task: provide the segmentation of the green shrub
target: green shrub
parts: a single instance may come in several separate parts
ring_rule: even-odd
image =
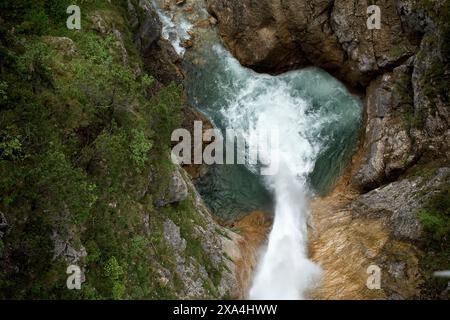
[[[172,130],[181,124],[182,89],[174,85],[168,86],[159,91],[151,86],[155,83],[151,75],[137,74],[136,70],[142,70],[142,62],[133,50],[128,50],[129,64],[123,65],[121,50],[113,36],[102,37],[89,29],[87,18],[82,32],[60,32],[54,22],[65,17],[65,0],[8,0],[0,2],[0,16],[6,20],[7,27],[0,26],[0,210],[6,214],[13,228],[2,240],[9,261],[0,260],[0,298],[64,298],[71,299],[176,298],[172,288],[159,283],[158,269],[162,266],[172,271],[175,267],[174,258],[162,239],[162,222],[151,202],[157,198],[156,189],[162,189],[173,169],[169,159],[170,137]],[[74,233],[72,241],[87,247],[86,282],[79,293],[65,290],[65,262],[61,259],[53,262],[54,245],[50,237],[54,229],[60,232],[70,231]],[[81,8],[84,16],[91,10],[98,10],[97,4],[126,20],[124,3],[102,1],[91,1]],[[33,26],[39,27],[43,36],[66,36],[73,40],[74,51],[69,52],[45,38],[38,36]],[[142,213],[153,215],[149,227],[150,236],[142,228]],[[131,33],[127,30],[122,30],[126,45],[132,43]],[[16,26],[16,33],[10,33],[12,26]],[[196,255],[201,255],[196,242]],[[149,186],[149,176],[154,182]]]
[[[33,9],[27,12],[24,16],[24,20],[18,27],[19,32],[41,35],[49,31],[50,25],[50,21],[44,9],[39,8],[37,9]]]
[[[142,130],[134,129],[132,131],[132,138],[130,146],[131,150],[131,155],[134,162],[139,172],[143,170],[147,161],[149,157],[149,153],[152,146],[152,144],[147,138]]]
[[[450,187],[447,187],[432,198],[419,215],[421,221],[424,229],[432,238],[437,241],[441,241],[446,238],[450,236]]]
[[[431,299],[438,299],[442,298],[442,294],[446,289],[448,284],[448,280],[434,277],[433,272],[439,270],[448,270],[449,266],[450,248],[450,185],[444,185],[441,191],[431,198],[419,214],[419,217],[425,232],[425,237],[423,245],[424,255],[420,261],[420,266],[425,280],[421,286],[421,292],[422,298]],[[447,298],[450,298],[449,292],[447,292]]]

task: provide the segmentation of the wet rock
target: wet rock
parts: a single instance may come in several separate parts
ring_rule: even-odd
[[[220,0],[207,0],[208,9],[211,13],[218,21],[221,34],[225,42],[232,52],[244,66],[249,66],[260,71],[278,71],[291,67],[303,65],[307,64],[307,59],[299,52],[299,47],[294,43],[292,35],[288,30],[286,18],[283,13],[281,6],[274,1],[267,0],[255,1],[246,0],[242,1]]]
[[[186,40],[182,42],[181,45],[182,47],[188,49],[186,48],[191,48],[194,44],[192,40]]]
[[[410,209],[418,210],[415,203],[409,202],[408,195],[402,192],[417,192],[417,199],[412,201],[419,201],[420,191],[413,186],[413,182],[403,182],[402,186],[393,184],[390,188],[382,191],[373,191],[363,200],[361,195],[355,194],[345,186],[349,186],[344,178],[338,188],[327,197],[315,199],[311,205],[314,227],[308,233],[310,241],[310,253],[313,260],[321,265],[324,271],[321,286],[312,293],[312,297],[319,299],[410,299],[418,296],[420,280],[419,263],[420,252],[404,235],[413,235],[417,230],[417,217],[410,214]],[[368,290],[366,286],[368,276],[367,269],[374,264],[381,269],[381,290]],[[393,228],[398,222],[402,227],[398,229]],[[364,206],[362,202],[371,204]]]
[[[192,138],[194,135],[194,125],[195,121],[202,121],[202,134],[205,134],[206,131],[214,128],[211,122],[204,114],[197,110],[188,106],[184,106],[183,111],[184,116],[183,119],[182,128],[187,129],[190,133]],[[192,179],[197,179],[205,175],[208,171],[209,166],[202,164],[198,165],[194,164],[194,151],[197,146],[192,143],[191,154],[191,164],[187,165],[183,165],[183,167]],[[202,143],[202,152],[210,144],[208,143]]]

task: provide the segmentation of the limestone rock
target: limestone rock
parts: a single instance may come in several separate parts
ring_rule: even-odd
[[[185,251],[186,247],[186,240],[182,238],[180,233],[180,229],[172,220],[168,219],[167,218],[163,225],[164,229],[164,237],[167,243],[177,252],[182,253]]]
[[[418,217],[418,213],[423,206],[441,187],[445,183],[450,183],[450,168],[445,167],[438,170],[433,178],[429,179],[420,177],[412,178],[406,178],[389,184],[362,195],[359,197],[348,207],[355,215],[373,218],[380,218],[387,227],[391,229],[392,236],[397,239],[408,240],[416,240],[420,239],[421,233],[421,226]]]
[[[359,190],[369,190],[377,187],[387,181],[391,180],[407,169],[418,158],[421,148],[420,144],[414,144],[408,127],[405,118],[407,114],[413,112],[413,106],[411,82],[411,63],[396,68],[392,73],[387,73],[379,77],[370,84],[367,90],[366,107],[366,124],[363,148],[364,152],[361,166],[353,176],[352,182]]]
[[[70,264],[78,265],[82,259],[83,259],[87,256],[87,252],[84,246],[80,245],[79,249],[76,249],[72,244],[72,238],[70,235],[64,236],[59,232],[54,229],[51,238],[53,240],[55,248],[54,251],[54,255],[53,260],[59,257],[63,257],[66,262]]]
[[[412,55],[415,51],[415,46],[410,43],[403,30],[401,20],[396,8],[395,1],[384,1],[376,4],[381,8],[381,29],[377,30],[369,30],[366,24],[368,16],[366,10],[371,3],[364,1],[335,0],[331,16],[331,25],[338,40],[344,50],[351,60],[355,62],[358,68],[361,73],[375,73],[380,69],[395,65],[400,61]]]
[[[156,206],[161,207],[171,204],[180,202],[187,198],[189,190],[178,168],[172,174],[171,181],[170,179],[169,185],[162,198],[156,201]]]
[[[176,53],[170,43],[161,38],[162,26],[156,11],[149,1],[141,0],[128,0],[128,14],[132,32],[134,33],[134,41],[135,47],[139,50],[144,61],[145,71],[152,75],[159,83],[154,87],[157,91],[161,86],[170,84],[171,82],[182,83],[184,77],[180,67],[181,63],[180,58]]]
[[[352,85],[365,84],[375,74],[399,64],[416,51],[415,45],[411,43],[402,27],[402,21],[397,11],[396,1],[390,0],[379,4],[382,11],[382,30],[368,30],[366,9],[369,5],[367,1],[329,0],[288,0],[281,2],[274,0],[253,1],[249,0],[238,1],[226,0],[208,0],[208,8],[212,15],[218,19],[221,34],[226,44],[241,63],[256,70],[276,73],[311,64],[324,68]],[[404,12],[402,16],[406,17],[409,12]]]

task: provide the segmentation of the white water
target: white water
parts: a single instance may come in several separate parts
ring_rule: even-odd
[[[266,183],[275,195],[275,215],[273,227],[267,245],[259,263],[249,295],[249,299],[303,299],[307,290],[319,280],[322,269],[308,259],[307,248],[307,227],[309,214],[306,196],[308,189],[306,177],[314,168],[314,164],[320,148],[320,140],[312,138],[325,120],[307,111],[308,102],[292,94],[292,88],[282,78],[254,73],[244,69],[217,45],[214,50],[220,51],[220,56],[226,57],[227,71],[232,74],[232,79],[239,79],[239,88],[221,111],[229,127],[239,130],[245,130],[245,137],[265,135],[268,130],[277,130],[280,138],[278,146],[269,146],[273,150],[262,150],[261,156],[266,157],[275,155],[279,161],[279,169],[275,175],[266,177]],[[263,163],[268,163],[274,159],[264,159]]]
[[[188,32],[192,29],[193,25],[183,18],[184,17],[175,16],[172,12],[159,9],[157,12],[163,27],[161,34],[162,38],[169,41],[179,56],[183,56],[186,50],[182,45],[183,42],[190,39],[191,37]],[[152,0],[153,6],[157,8],[160,7],[156,0]]]

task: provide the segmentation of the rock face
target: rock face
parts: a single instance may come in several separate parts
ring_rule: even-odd
[[[235,252],[240,250],[237,240],[239,236],[230,230],[219,225],[213,220],[212,215],[206,206],[190,180],[186,172],[182,171],[180,173],[193,197],[193,202],[198,214],[204,222],[195,227],[193,234],[189,236],[199,242],[202,250],[213,268],[221,271],[221,277],[218,283],[213,284],[216,288],[219,297],[229,296],[234,297],[240,297],[240,288],[238,280],[239,276],[237,271],[234,267],[234,262],[229,258]],[[203,297],[207,297],[210,293],[206,292],[203,284],[210,281],[208,274],[204,266],[192,257],[188,259],[184,253],[187,245],[186,240],[182,238],[179,226],[175,225],[169,218],[164,222],[164,237],[169,246],[173,247],[177,262],[176,271],[185,285],[185,289],[181,292],[177,293],[180,299],[185,299]]]
[[[366,92],[366,128],[362,147],[364,154],[360,167],[355,171],[352,181],[355,187],[363,191],[370,190],[395,179],[422,158],[450,158],[450,146],[448,142],[450,135],[450,121],[448,93],[448,81],[445,74],[449,70],[444,58],[439,58],[441,54],[436,43],[442,41],[440,33],[436,31],[438,36],[427,35],[423,40],[419,51],[402,65],[397,67],[372,81]]]
[[[368,15],[366,11],[373,1],[339,0],[263,0],[259,1],[207,0],[208,10],[218,21],[219,30],[226,45],[242,64],[259,72],[278,73],[310,65],[321,67],[364,95],[366,100],[365,129],[361,136],[361,145],[343,184],[332,195],[314,202],[313,207],[316,228],[311,235],[311,257],[324,267],[325,274],[322,287],[312,295],[319,298],[344,298],[348,299],[377,298],[399,299],[417,296],[421,270],[419,265],[420,253],[417,246],[422,236],[418,213],[428,200],[449,182],[448,160],[450,156],[450,94],[450,50],[448,45],[449,27],[449,9],[447,1],[433,1],[431,6],[415,0],[385,0],[374,3],[381,8],[381,30],[369,30],[367,26]],[[377,264],[383,271],[382,290],[374,291],[366,289],[367,267]],[[413,176],[411,169],[430,164],[436,171],[433,175]]]
[[[422,235],[422,229],[419,222],[419,211],[428,200],[441,190],[442,186],[449,183],[450,168],[443,168],[436,171],[431,178],[418,176],[405,178],[361,195],[349,189],[345,176],[334,192],[325,198],[315,199],[312,204],[314,227],[309,233],[311,258],[323,267],[324,273],[321,286],[312,293],[312,297],[320,299],[407,299],[421,295],[418,288],[422,280],[419,260],[423,253],[416,246]],[[381,271],[381,290],[369,290],[366,286],[368,275],[367,269],[375,264]]]
[[[183,281],[185,288],[183,293],[177,293],[185,299],[205,296],[205,292],[203,284],[207,279],[208,275],[205,269],[198,265],[190,258],[188,262],[186,257],[185,259],[186,240],[181,237],[180,229],[174,222],[168,219],[164,222],[164,238],[170,247],[172,252],[175,256],[176,265],[175,269],[178,275]],[[193,277],[191,276],[198,273],[199,277]],[[167,269],[166,274],[170,275]]]
[[[363,191],[371,190],[387,182],[392,181],[427,153],[436,153],[449,157],[449,121],[450,117],[447,99],[448,81],[432,84],[434,78],[448,79],[448,71],[438,72],[439,68],[445,70],[448,57],[440,49],[446,37],[436,18],[432,18],[415,0],[388,0],[377,3],[381,11],[381,29],[369,30],[367,26],[369,1],[327,0],[306,1],[302,0],[267,0],[257,1],[207,0],[208,8],[211,14],[217,18],[221,34],[226,44],[241,63],[258,71],[276,73],[308,65],[322,67],[350,85],[354,89],[364,89],[366,94],[366,128],[363,138],[363,158],[352,179],[354,186]],[[441,88],[440,92],[433,92],[433,87]]]
[[[366,24],[368,16],[365,11],[370,4],[365,1],[327,0],[301,1],[289,0],[285,1],[271,0],[256,1],[208,0],[209,11],[218,19],[220,30],[226,44],[241,63],[258,71],[279,72],[298,67],[312,64],[324,68],[352,85],[365,84],[372,76],[407,59],[415,51],[415,45],[408,40],[407,33],[404,29],[394,1],[384,1],[377,5],[381,6],[383,26],[381,30],[368,30]]]
[[[413,102],[410,93],[412,89],[410,79],[412,71],[412,62],[396,68],[391,72],[378,77],[367,87],[365,137],[363,147],[364,153],[361,165],[353,176],[353,184],[362,190],[370,190],[386,181],[394,178],[406,168],[410,166],[417,158],[422,149],[420,144],[414,143],[407,122],[406,115],[414,112]]]
[[[130,20],[130,26],[134,33],[134,45],[142,52],[147,52],[153,43],[159,39],[162,29],[161,24],[156,13],[151,6],[149,2],[142,0],[128,0],[128,9]]]
[[[384,186],[362,195],[349,205],[348,209],[352,211],[354,215],[380,219],[388,229],[391,229],[391,235],[395,238],[401,240],[415,241],[421,239],[421,227],[418,218],[418,213],[426,202],[435,194],[439,191],[443,184],[450,184],[450,168],[440,168],[431,179],[420,177],[406,178]]]
[[[154,8],[148,1],[142,0],[128,0],[128,12],[129,20],[134,37],[134,43],[136,47],[140,52],[143,60],[145,69],[148,73],[153,75],[159,83],[166,85],[172,82],[180,84],[184,77],[180,66],[181,60],[172,47],[167,41],[161,38],[162,25]]]
[[[416,47],[411,44],[403,27],[399,13],[397,12],[396,1],[382,1],[376,4],[381,8],[381,19],[382,25],[380,30],[369,30],[367,27],[367,9],[372,2],[366,1],[357,1],[335,0],[331,14],[331,22],[332,28],[340,44],[348,56],[356,65],[359,71],[364,74],[374,74],[392,66],[397,65],[399,61],[403,61],[414,53]]]
[[[156,206],[161,207],[171,204],[180,202],[186,199],[188,195],[188,188],[180,172],[180,168],[178,168],[172,173],[172,177],[161,199],[157,200],[155,204]]]

